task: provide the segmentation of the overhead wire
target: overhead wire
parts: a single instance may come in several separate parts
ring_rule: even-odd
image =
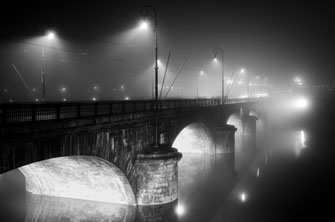
[[[30,88],[23,78],[22,76],[14,64],[15,63],[11,63],[11,64],[15,71],[22,81],[33,98],[35,101],[36,99]]]
[[[169,63],[170,58],[170,54],[172,53],[169,52],[168,58],[164,74],[161,87],[160,93],[159,100],[161,99],[162,92],[164,85],[167,71]]]
[[[180,68],[175,78],[169,88],[164,98],[164,101],[166,99],[170,91],[179,75],[180,75],[181,71],[187,60],[187,58],[185,58],[185,60],[181,67]]]

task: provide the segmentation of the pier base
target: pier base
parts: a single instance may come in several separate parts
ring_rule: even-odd
[[[160,145],[159,148],[153,148],[150,152],[142,154],[137,155],[136,163],[137,177],[136,191],[135,193],[138,206],[139,205],[156,205],[169,203],[177,199],[178,195],[178,162],[181,158],[182,154],[175,149],[168,145]]]
[[[226,125],[224,126],[220,126],[216,127],[215,138],[215,152],[218,153],[230,154],[234,154],[235,150],[235,133],[237,129],[237,128],[232,125]]]

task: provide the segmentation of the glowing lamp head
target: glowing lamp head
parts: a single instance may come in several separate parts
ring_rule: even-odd
[[[48,39],[52,39],[51,40],[55,38],[55,33],[53,31],[49,31],[47,34]]]
[[[245,192],[241,192],[239,196],[240,199],[242,203],[246,202],[247,198],[247,194]]]
[[[148,24],[146,21],[142,21],[139,27],[141,30],[147,30],[149,25]]]
[[[181,216],[185,214],[185,208],[182,204],[178,204],[176,208],[175,209],[175,213],[179,216]]]
[[[297,108],[304,109],[306,109],[309,105],[309,103],[307,99],[305,98],[299,98],[296,102],[296,104]]]
[[[243,67],[240,71],[242,74],[245,73],[245,69]]]

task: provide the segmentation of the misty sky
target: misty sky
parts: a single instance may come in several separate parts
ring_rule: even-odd
[[[33,97],[27,88],[34,89],[33,95],[41,99],[41,47],[45,46],[46,97],[50,100],[59,100],[66,97],[73,100],[89,100],[95,97],[99,99],[122,99],[126,97],[133,99],[142,99],[151,98],[154,68],[154,34],[151,29],[145,31],[138,29],[141,19],[140,10],[143,5],[150,4],[156,8],[158,15],[159,60],[163,63],[159,65],[160,84],[165,70],[168,54],[171,53],[170,62],[165,86],[170,86],[183,62],[187,60],[168,97],[178,97],[193,98],[197,92],[201,96],[207,97],[220,95],[221,85],[221,65],[213,63],[214,54],[213,49],[218,46],[224,50],[224,70],[226,78],[230,78],[232,72],[237,73],[242,67],[246,69],[251,81],[258,75],[278,87],[285,88],[298,74],[306,83],[334,82],[332,66],[334,46],[334,16],[330,4],[318,2],[319,4],[283,2],[279,4],[271,2],[225,3],[227,1],[119,1],[94,1],[86,2],[74,1],[40,2],[28,3],[15,2],[1,7],[0,56],[0,97],[2,102],[12,98],[16,101],[31,101]],[[55,39],[50,41],[44,36],[49,26],[58,34]],[[203,76],[199,75],[200,71],[205,72]],[[23,78],[15,71],[14,66]],[[149,23],[154,21],[148,17]],[[62,93],[61,88],[67,88]]]

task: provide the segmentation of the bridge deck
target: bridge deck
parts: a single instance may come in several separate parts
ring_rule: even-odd
[[[35,103],[6,103],[0,104],[0,124],[3,125],[18,123],[27,123],[39,121],[75,119],[82,118],[105,116],[134,113],[147,112],[152,112],[154,108],[154,100],[130,100],[126,101],[108,101],[86,102],[57,102]],[[191,108],[189,109],[222,105],[220,99],[177,99],[173,100],[159,101],[159,106],[160,110],[165,110],[183,108]],[[240,98],[234,99],[227,99],[224,104],[230,104],[250,102],[256,99]]]

